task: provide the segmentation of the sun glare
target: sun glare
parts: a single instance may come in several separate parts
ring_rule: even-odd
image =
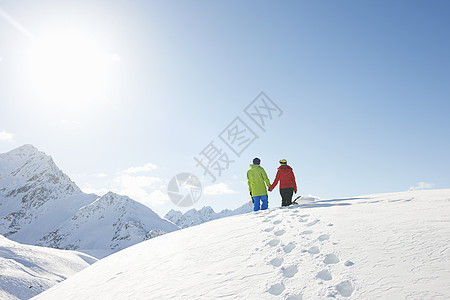
[[[113,63],[119,61],[118,55],[105,52],[95,40],[84,35],[69,33],[54,34],[43,37],[34,41],[30,53],[30,74],[32,82],[36,89],[42,97],[49,100],[54,104],[63,105],[69,108],[72,108],[98,100],[105,96],[108,85],[108,76],[109,66]]]

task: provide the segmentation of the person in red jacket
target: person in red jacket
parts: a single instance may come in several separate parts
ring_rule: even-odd
[[[279,181],[280,183],[280,192],[282,199],[282,206],[289,206],[292,202],[292,197],[294,192],[297,193],[297,187],[295,177],[293,171],[291,167],[287,165],[286,158],[279,161],[281,165],[278,169],[275,179],[271,185],[268,190],[271,191],[275,188]]]

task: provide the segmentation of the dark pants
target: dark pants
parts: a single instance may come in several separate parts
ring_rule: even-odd
[[[288,206],[292,204],[292,195],[293,197],[294,188],[282,188],[284,189],[280,189],[280,193],[282,198],[282,206]]]

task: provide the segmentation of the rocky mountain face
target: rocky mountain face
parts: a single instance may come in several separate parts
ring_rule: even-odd
[[[180,227],[185,228],[201,224],[210,221],[230,216],[251,212],[253,209],[253,205],[251,201],[234,210],[230,210],[226,209],[220,212],[216,213],[212,208],[208,206],[201,209],[200,210],[192,209],[188,211],[183,214],[182,212],[173,210],[169,211],[165,216],[166,219],[171,221]]]
[[[4,154],[0,154],[0,234],[10,239],[21,243],[45,246],[62,249],[95,250],[103,250],[107,254],[117,251],[149,238],[179,229],[179,227],[168,221],[161,218],[149,208],[125,196],[121,196],[111,192],[101,197],[93,194],[84,194],[74,182],[56,166],[51,157],[28,144]]]

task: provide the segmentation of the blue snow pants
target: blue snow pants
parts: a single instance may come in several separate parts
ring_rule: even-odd
[[[268,195],[261,195],[263,196],[258,196],[252,197],[254,201],[254,211],[262,210],[266,210],[268,207]]]

